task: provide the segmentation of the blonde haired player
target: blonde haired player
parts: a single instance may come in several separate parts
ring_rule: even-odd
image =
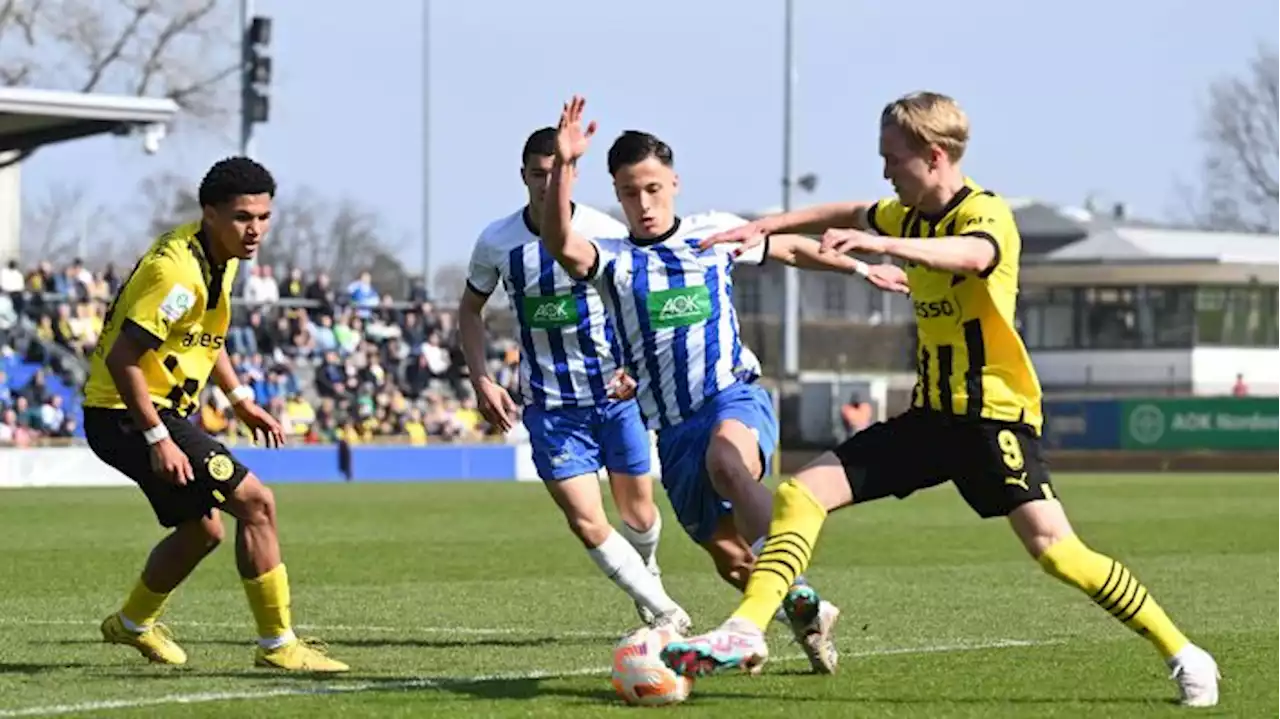
[[[1218,700],[1218,671],[1214,659],[1180,632],[1140,581],[1122,564],[1086,546],[1074,531],[1054,490],[1041,451],[1041,387],[1014,323],[1021,241],[1009,205],[965,176],[959,166],[969,138],[969,121],[954,99],[923,91],[889,103],[882,111],[880,145],[885,177],[893,184],[897,196],[876,202],[829,204],[768,217],[707,239],[704,245],[753,242],[776,231],[823,233],[823,251],[841,254],[854,251],[886,255],[904,261],[918,326],[918,375],[910,410],[860,433],[819,458],[777,489],[769,532],[738,610],[714,632],[667,645],[662,658],[675,672],[693,676],[731,667],[758,667],[769,654],[762,632],[796,576],[805,570],[828,512],[890,496],[900,497],[951,480],[979,517],[1006,516],[1016,535],[1045,572],[1077,588],[1128,627],[1151,642],[1169,664],[1185,706],[1214,706]]]

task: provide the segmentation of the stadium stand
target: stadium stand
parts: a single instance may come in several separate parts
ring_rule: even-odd
[[[271,267],[259,266],[241,280],[243,297],[225,341],[240,379],[254,389],[258,402],[278,416],[296,442],[314,444],[342,441],[352,444],[391,440],[420,444],[442,441],[477,441],[490,433],[477,409],[458,344],[456,316],[435,307],[420,289],[401,299],[379,292],[365,273],[345,287],[335,288],[326,274],[309,277],[295,267],[277,277]],[[78,259],[57,270],[47,261],[24,273],[15,262],[0,270],[0,444],[24,446],[80,437],[80,392],[88,355],[95,347],[105,309],[122,279],[112,266],[93,273]],[[248,441],[220,390],[209,387],[195,419],[205,430],[233,444]],[[488,351],[494,375],[514,394],[518,380],[518,347],[513,340],[494,337]]]

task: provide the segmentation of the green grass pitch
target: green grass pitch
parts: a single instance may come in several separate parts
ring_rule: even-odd
[[[151,544],[161,536],[142,497],[131,489],[0,490],[0,577],[0,717],[53,715],[151,717],[159,715],[305,717],[467,716],[603,716],[637,712],[614,699],[606,671],[613,641],[638,623],[629,601],[602,577],[568,532],[539,484],[278,486],[282,534],[300,633],[322,637],[354,669],[348,676],[324,678],[278,675],[252,668],[252,623],[234,567],[232,547],[224,546],[177,592],[166,619],[191,656],[185,669],[150,667],[130,649],[100,644],[96,624],[122,600]],[[689,701],[671,710],[688,717],[802,716],[825,717],[1174,716],[1188,712],[1171,703],[1176,690],[1156,652],[1075,591],[1049,578],[1028,560],[1003,522],[976,519],[948,486],[901,501],[891,500],[841,512],[826,525],[809,577],[822,593],[842,607],[840,673],[834,677],[809,677],[784,631],[771,632],[772,660],[763,677],[721,676],[699,680]],[[1215,654],[1224,672],[1221,706],[1196,716],[1275,716],[1277,705],[1277,478],[1273,475],[1062,476],[1057,484],[1085,541],[1125,561],[1190,636]],[[668,515],[660,555],[667,587],[704,628],[721,621],[737,599]]]

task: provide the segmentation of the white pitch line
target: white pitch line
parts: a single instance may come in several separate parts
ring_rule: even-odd
[[[370,681],[312,687],[286,687],[262,690],[173,694],[156,697],[105,700],[0,710],[0,718],[39,717],[107,710],[288,697],[434,689],[485,683],[565,678],[608,674],[612,670],[608,665],[567,670],[539,670],[523,672],[507,672],[465,677],[424,677],[383,682]],[[915,647],[903,647],[845,653],[845,657],[862,657],[976,651],[1017,647],[1028,647],[1062,643],[1057,641],[1001,639],[992,641]],[[775,658],[775,664],[805,659],[801,654]]]
[[[621,638],[626,632],[611,633],[575,630],[471,627],[399,626],[324,624],[298,624],[293,628],[305,631],[321,631],[387,633],[412,633],[493,636],[512,635],[533,635],[560,636],[580,638]],[[0,624],[9,625],[54,626],[95,626],[100,622],[88,620],[0,618]],[[251,623],[189,621],[176,621],[174,627],[252,629]]]

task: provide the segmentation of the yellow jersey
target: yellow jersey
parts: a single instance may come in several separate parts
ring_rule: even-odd
[[[85,407],[122,409],[126,407],[104,361],[121,332],[150,350],[139,361],[153,403],[158,407],[172,409],[187,417],[197,409],[199,397],[224,346],[230,319],[231,289],[239,261],[234,258],[221,267],[212,264],[208,240],[201,231],[200,221],[182,225],[157,238],[136,265],[105,313],[103,330],[91,359],[90,372],[85,387]]]
[[[966,178],[966,185],[940,213],[932,215],[903,205],[897,198],[878,201],[867,210],[867,225],[882,235],[909,238],[981,237],[991,242],[996,252],[992,267],[977,275],[960,275],[908,262],[905,268],[917,322],[917,378],[911,405],[959,416],[1026,423],[1039,432],[1042,426],[1041,387],[1027,350],[1015,326],[1021,240],[1011,209],[1004,201]]]

